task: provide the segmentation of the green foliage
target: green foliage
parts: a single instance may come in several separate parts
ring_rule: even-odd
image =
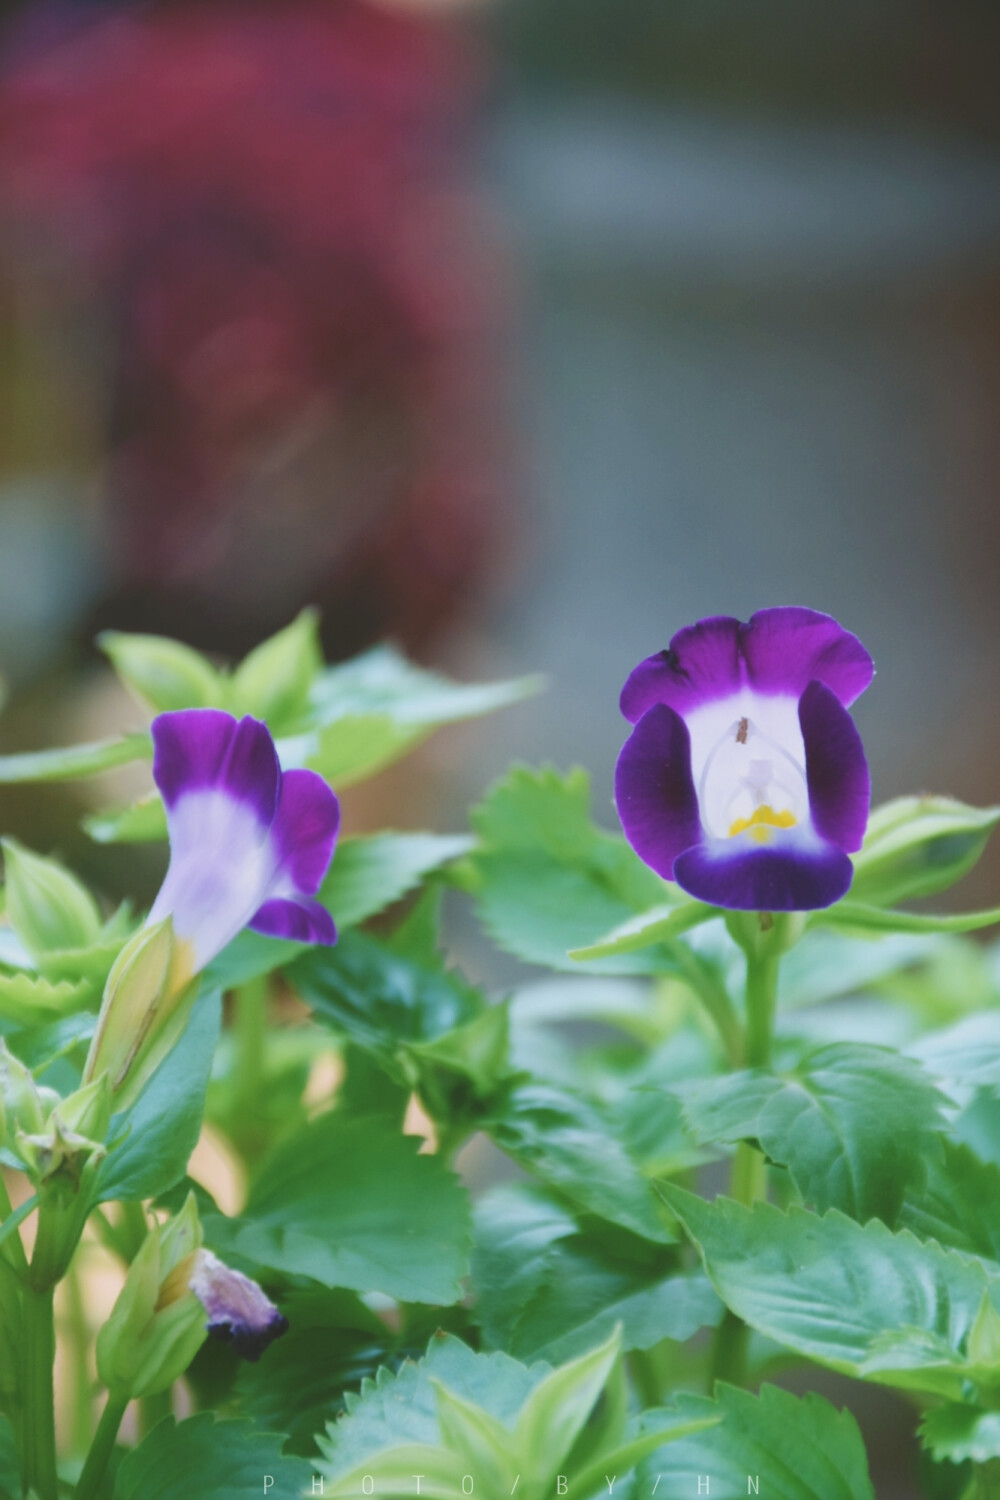
[[[593,1221],[581,1222],[553,1193],[530,1184],[496,1188],[476,1206],[472,1279],[477,1291],[476,1315],[491,1346],[504,1349],[521,1360],[544,1359],[556,1363],[589,1349],[620,1325],[624,1349],[649,1349],[666,1338],[685,1342],[701,1327],[717,1324],[723,1309],[702,1274],[681,1272],[675,1252]]]
[[[220,677],[203,655],[180,642],[157,636],[106,631],[98,639],[98,644],[108,657],[120,679],[142,705],[155,713],[191,707],[219,706],[223,691]]]
[[[862,849],[854,858],[855,871],[851,891],[852,900],[886,906],[931,895],[950,888],[975,866],[1000,818],[1000,807],[976,809],[951,798],[927,796],[897,798],[872,811]]]
[[[959,1398],[966,1380],[980,1373],[970,1369],[965,1348],[985,1294],[1000,1299],[1000,1269],[920,1241],[906,1230],[895,1234],[875,1219],[864,1227],[833,1210],[821,1218],[795,1206],[785,1213],[758,1201],[751,1211],[725,1198],[709,1203],[676,1187],[662,1190],[701,1253],[708,1274],[721,1299],[752,1327],[812,1360],[836,1370],[896,1386]]]
[[[95,742],[66,747],[0,756],[0,785],[39,782],[56,782],[95,775],[122,765],[152,758],[152,744],[149,735],[144,733],[132,733]]]
[[[769,1158],[788,1167],[803,1202],[821,1213],[832,1206],[863,1222],[875,1216],[894,1224],[907,1190],[922,1185],[929,1165],[939,1154],[945,1100],[920,1065],[886,1048],[838,1042],[808,1054],[793,1072],[782,1077],[756,1069],[705,1082],[685,1095],[685,1120],[701,1142],[757,1140]]]
[[[467,1199],[463,1188],[438,1157],[418,1154],[419,1141],[401,1136],[382,1116],[343,1116],[337,1111],[320,1117],[277,1148],[254,1181],[245,1213],[239,1219],[206,1219],[206,1241],[222,1255],[232,1254],[269,1271],[308,1277],[328,1287],[379,1293],[402,1300],[447,1305],[461,1296],[460,1280],[467,1272],[471,1233]]]
[[[299,1500],[310,1482],[311,1468],[304,1460],[283,1454],[281,1436],[260,1432],[245,1420],[216,1421],[210,1413],[202,1413],[177,1424],[172,1417],[163,1420],[137,1447],[123,1458],[117,1471],[113,1500],[191,1500],[193,1475],[199,1500],[244,1500],[248,1494],[264,1493],[263,1478],[267,1474],[275,1480],[267,1492],[272,1500]]]
[[[468,836],[388,832],[366,837],[345,839],[339,846],[321,890],[321,898],[333,913],[340,929],[357,925],[380,912],[412,891],[427,877],[468,853],[473,842]]]
[[[670,887],[641,863],[621,836],[604,833],[590,822],[588,776],[579,768],[563,776],[550,767],[539,771],[518,767],[497,783],[470,816],[481,846],[469,860],[464,881],[474,895],[482,923],[498,945],[523,960],[577,973],[580,965],[568,954],[598,942],[635,916],[662,907]],[[616,952],[587,966],[591,971],[621,973],[675,972],[677,965],[669,950],[659,943],[638,954]]]
[[[90,891],[57,861],[40,857],[9,838],[2,841],[5,864],[5,886],[7,915],[15,932],[30,953],[37,959],[52,951],[87,948],[98,940],[101,928],[100,914]]]
[[[837,1411],[825,1398],[812,1392],[801,1399],[772,1385],[764,1385],[756,1396],[730,1385],[719,1384],[713,1398],[680,1395],[669,1409],[690,1419],[700,1415],[722,1417],[719,1425],[684,1438],[644,1459],[637,1474],[636,1494],[648,1494],[659,1477],[659,1489],[667,1495],[695,1494],[699,1476],[710,1476],[711,1492],[722,1496],[747,1494],[748,1475],[759,1482],[760,1492],[781,1500],[875,1500],[863,1442],[856,1422],[848,1411]]]

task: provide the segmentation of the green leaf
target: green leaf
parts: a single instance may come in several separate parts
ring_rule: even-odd
[[[759,1482],[760,1492],[776,1500],[874,1500],[864,1444],[855,1419],[849,1411],[838,1411],[816,1392],[800,1397],[771,1385],[763,1385],[757,1395],[720,1382],[715,1388],[715,1399],[686,1394],[678,1396],[665,1413],[649,1412],[643,1420],[652,1424],[671,1412],[687,1418],[715,1416],[721,1423],[701,1433],[680,1440],[644,1459],[637,1474],[635,1494],[648,1496],[658,1479],[658,1495],[696,1495],[699,1478],[709,1481],[710,1492],[724,1497],[749,1494],[748,1478]]]
[[[673,938],[723,914],[720,908],[682,897],[675,903],[658,906],[627,920],[589,946],[570,951],[569,957],[577,961],[582,961],[636,951],[656,945],[665,939]]]
[[[517,1417],[512,1446],[518,1459],[530,1473],[533,1486],[545,1491],[570,1456],[576,1441],[602,1393],[621,1354],[620,1332],[616,1329],[598,1346],[553,1370],[531,1392]]]
[[[460,684],[412,665],[392,647],[382,645],[342,665],[326,669],[314,683],[311,695],[311,714],[318,727],[303,737],[296,750],[303,763],[318,771],[335,786],[344,787],[375,773],[409,751],[442,725],[490,713],[540,691],[541,679],[527,678],[481,685]]]
[[[228,684],[228,708],[238,716],[249,714],[266,721],[276,735],[296,729],[306,712],[311,688],[323,665],[323,658],[318,631],[318,612],[313,608],[305,608],[289,625],[251,651],[234,672]]]
[[[0,1246],[4,1243],[7,1239],[19,1226],[38,1206],[38,1195],[36,1192],[23,1202],[0,1223]]]
[[[372,1376],[387,1358],[393,1337],[375,1315],[353,1294],[313,1288],[295,1290],[282,1300],[282,1310],[289,1320],[289,1330],[266,1350],[259,1362],[242,1365],[233,1391],[242,1411],[251,1417],[260,1429],[288,1433],[287,1451],[309,1456],[317,1452],[316,1434],[344,1409],[345,1393]]]
[[[939,1153],[945,1100],[919,1064],[890,1050],[861,1044],[835,1043],[809,1053],[790,1075],[777,1076],[758,1069],[707,1081],[685,1093],[685,1120],[700,1142],[758,1140],[769,1158],[788,1168],[803,1201],[820,1212],[834,1206],[862,1222],[877,1215],[891,1225],[896,1220],[907,1188],[919,1187],[926,1178],[927,1162]]]
[[[471,816],[482,845],[468,860],[470,884],[483,925],[501,948],[526,961],[580,974],[579,964],[568,954],[587,948],[635,916],[662,904],[670,887],[641,862],[622,837],[599,831],[589,819],[589,777],[579,768],[563,776],[550,767],[536,771],[520,766],[495,785]],[[621,953],[594,960],[587,971],[619,973],[675,972],[676,960],[663,945],[644,949],[641,954]]]
[[[993,1163],[981,1161],[968,1146],[946,1139],[943,1143],[943,1155],[929,1164],[928,1179],[922,1189],[910,1189],[899,1222],[923,1239],[932,1239],[945,1246],[1000,1262],[1000,1167]]]
[[[1000,1015],[995,1010],[968,1015],[951,1026],[926,1033],[910,1045],[908,1052],[921,1061],[930,1073],[966,1088],[1000,1087]]]
[[[13,1500],[21,1495],[22,1490],[16,1444],[12,1427],[6,1417],[0,1415],[0,1500]]]
[[[114,1145],[98,1171],[95,1203],[113,1200],[134,1200],[157,1196],[172,1187],[184,1174],[201,1129],[207,1087],[221,1024],[221,1001],[219,993],[201,993],[196,1000],[189,1021],[178,1043],[162,1062],[134,1104],[111,1122],[110,1141],[120,1137],[120,1144]]]
[[[39,856],[10,838],[2,840],[5,862],[5,882],[7,913],[12,927],[25,946],[36,958],[50,950],[85,948],[99,940],[101,921],[96,903],[84,885],[57,861]]]
[[[113,1500],[191,1500],[193,1475],[199,1500],[245,1500],[248,1495],[264,1494],[264,1475],[273,1476],[274,1483],[266,1489],[269,1500],[299,1500],[310,1484],[311,1466],[304,1460],[282,1454],[282,1436],[260,1432],[245,1420],[216,1421],[211,1413],[202,1413],[179,1423],[172,1417],[164,1418],[137,1447],[125,1454],[117,1470]]]
[[[808,928],[804,937],[782,960],[779,982],[779,1009],[783,1011],[821,1004],[841,997],[861,994],[930,959],[940,949],[939,939],[909,935],[884,935],[875,943],[870,935],[850,936],[816,927]]]
[[[222,706],[225,694],[224,681],[203,655],[178,641],[159,636],[106,631],[97,637],[97,644],[109,658],[118,676],[142,704],[156,712],[194,707]]]
[[[54,982],[39,976],[22,972],[11,975],[0,974],[0,1021],[24,1029],[33,1029],[65,1018],[83,1009],[93,992],[91,984],[85,980],[74,983],[66,980]]]
[[[131,733],[125,735],[91,743],[0,756],[0,784],[11,784],[59,781],[94,775],[118,766],[152,757],[152,742],[148,733]]]
[[[402,1044],[430,1041],[478,1017],[486,1007],[482,997],[456,974],[437,967],[430,968],[400,956],[381,943],[358,932],[348,932],[334,948],[313,948],[304,953],[289,970],[289,979],[318,1019],[358,1044],[388,1060],[397,1056]]]
[[[359,1395],[345,1395],[346,1414],[318,1440],[324,1458],[316,1468],[330,1480],[339,1478],[399,1444],[439,1445],[440,1439],[435,1380],[463,1399],[478,1406],[509,1427],[529,1395],[550,1371],[544,1363],[528,1368],[502,1353],[478,1354],[452,1335],[441,1333],[432,1338],[425,1358],[418,1362],[408,1361],[394,1374],[382,1367],[374,1380],[364,1380]]]
[[[926,934],[971,932],[1000,924],[1000,906],[979,912],[949,915],[929,915],[906,912],[869,905],[846,899],[826,909],[811,913],[810,926],[828,926],[862,934],[871,932]]]
[[[580,1207],[657,1243],[672,1243],[675,1239],[674,1231],[653,1188],[619,1139],[613,1135],[609,1115],[595,1102],[571,1091],[540,1083],[524,1083],[512,1088],[495,1115],[482,1124],[497,1146],[529,1172],[566,1195]]]
[[[937,1461],[949,1461],[956,1464],[969,1460],[977,1464],[984,1464],[1000,1456],[1000,1412],[983,1410],[973,1405],[950,1403],[925,1412],[919,1430],[921,1441]]]
[[[325,1286],[380,1293],[400,1300],[449,1305],[461,1295],[460,1280],[466,1273],[470,1238],[469,1205],[462,1185],[437,1157],[418,1153],[419,1141],[397,1134],[383,1117],[343,1117],[335,1111],[322,1116],[283,1143],[265,1163],[253,1185],[245,1214],[239,1220],[206,1220],[206,1238],[223,1254],[230,1251],[265,1268],[286,1274],[307,1276]]]
[[[950,888],[976,865],[994,828],[1000,820],[1000,807],[978,809],[951,798],[927,795],[900,797],[875,809],[870,817],[862,850],[854,858],[852,900],[886,906],[931,895]]]
[[[721,1305],[703,1275],[678,1273],[675,1253],[622,1232],[584,1228],[553,1194],[532,1184],[513,1184],[494,1189],[476,1205],[472,1280],[477,1292],[476,1315],[488,1343],[524,1360],[542,1358],[555,1362],[575,1357],[604,1339],[621,1324],[624,1349],[648,1349],[665,1338],[685,1341],[703,1326],[716,1324],[722,1313]]]
[[[99,843],[139,843],[163,841],[167,839],[167,825],[165,808],[158,793],[151,793],[125,807],[109,809],[83,818],[83,826],[90,838]]]
[[[340,843],[319,896],[334,915],[339,929],[356,925],[379,913],[411,891],[428,875],[467,853],[475,842],[469,836],[386,832],[367,837],[346,839]]]
[[[986,1291],[1000,1298],[1000,1270],[920,1241],[908,1231],[893,1233],[876,1219],[863,1226],[833,1210],[821,1218],[794,1205],[786,1214],[760,1201],[750,1210],[725,1198],[709,1203],[675,1186],[660,1189],[698,1247],[713,1285],[726,1305],[758,1331],[802,1355],[836,1370],[885,1384],[955,1397],[963,1388],[966,1360],[962,1351]]]

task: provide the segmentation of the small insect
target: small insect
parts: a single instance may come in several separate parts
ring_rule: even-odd
[[[747,717],[742,717],[739,721],[736,734],[736,742],[740,744],[746,744],[748,736],[749,722]]]

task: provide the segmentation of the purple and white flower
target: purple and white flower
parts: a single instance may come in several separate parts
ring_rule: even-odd
[[[169,869],[149,915],[150,925],[171,917],[176,940],[187,947],[191,973],[198,972],[247,925],[264,934],[306,942],[332,944],[337,937],[331,914],[315,898],[332,857],[340,820],[338,799],[322,777],[309,770],[282,771],[268,726],[249,716],[239,720],[221,710],[205,708],[162,713],[153,722],[153,776],[166,808],[170,848]]]
[[[729,617],[710,617],[675,634],[668,649],[646,659],[630,675],[621,694],[622,713],[635,727],[619,755],[614,796],[626,837],[645,863],[695,897],[723,908],[765,911],[807,910],[831,905],[849,890],[853,869],[849,855],[862,845],[870,804],[870,777],[861,738],[847,709],[873,679],[873,661],[861,642],[828,615],[796,606],[760,610],[746,624]]]

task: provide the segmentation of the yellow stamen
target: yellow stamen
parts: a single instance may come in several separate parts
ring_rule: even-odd
[[[749,818],[738,818],[731,825],[729,832],[731,838],[747,831],[754,841],[764,845],[770,841],[772,828],[789,828],[795,826],[797,820],[790,811],[785,810],[777,812],[768,805],[764,805],[757,808]]]

